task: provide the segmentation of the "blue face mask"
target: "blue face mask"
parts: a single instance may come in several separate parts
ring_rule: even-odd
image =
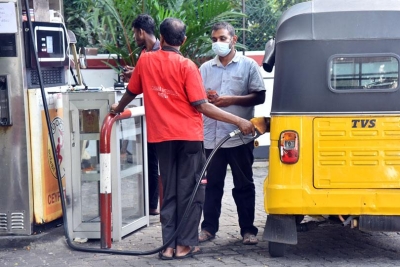
[[[223,57],[224,57],[229,54],[230,50],[231,52],[230,43],[220,42],[215,42],[213,43],[212,44],[212,49],[216,55]]]

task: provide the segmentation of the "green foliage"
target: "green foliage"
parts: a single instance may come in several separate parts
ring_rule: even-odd
[[[167,17],[176,17],[182,19],[187,24],[187,41],[181,48],[182,53],[199,64],[199,59],[211,55],[210,28],[217,21],[228,21],[235,26],[239,40],[238,49],[257,50],[263,50],[266,42],[275,35],[276,24],[283,11],[293,5],[305,0],[101,0],[64,0],[65,14],[68,29],[72,30],[76,35],[79,47],[83,46],[98,47],[100,53],[107,53],[119,55],[126,64],[135,65],[140,50],[135,44],[131,27],[133,21],[136,16],[143,13],[150,14],[155,20],[157,26]],[[241,13],[243,1],[245,4],[246,24],[242,25],[245,14]],[[159,36],[158,27],[156,27],[156,36]]]
[[[208,56],[211,49],[211,42],[210,35],[213,24],[219,21],[225,21],[233,24],[245,16],[243,13],[232,10],[231,2],[226,0],[204,0],[202,1],[195,1],[197,5],[190,4],[189,1],[185,2],[180,11],[181,16],[183,21],[185,21],[187,25],[187,41],[181,48],[182,54],[196,61],[200,57]]]
[[[304,0],[245,0],[245,12],[248,17],[246,21],[246,29],[249,30],[245,32],[245,40],[243,41],[243,36],[239,36],[241,37],[240,41],[244,43],[247,46],[248,50],[264,50],[267,41],[275,36],[276,28],[277,23],[283,12],[291,6],[298,3],[306,1]]]
[[[101,43],[98,41],[100,40],[109,38],[110,35],[107,28],[102,26],[106,26],[105,20],[107,19],[104,15],[102,11],[104,7],[104,1],[88,0],[64,0],[65,12],[67,20],[66,23],[67,28],[71,30],[75,33],[77,40],[77,47],[89,46],[91,47],[102,48]]]
[[[133,34],[131,30],[132,23],[135,17],[131,13],[140,12],[140,5],[133,5],[133,1],[117,0],[103,0],[105,4],[103,12],[104,12],[103,17],[107,18],[105,25],[105,28],[109,28],[110,36],[107,38],[100,39],[99,42],[109,53],[119,55],[124,60],[125,64],[134,65],[137,59],[136,55],[139,51],[134,42]]]
[[[65,8],[69,23],[75,22],[77,24],[68,27],[80,38],[87,37],[87,43],[93,46],[97,46],[110,53],[119,55],[126,64],[135,65],[140,50],[135,44],[131,27],[133,21],[137,15],[144,13],[150,14],[155,19],[156,25],[159,25],[166,17],[174,17],[179,18],[184,21],[187,26],[187,40],[181,48],[182,54],[198,63],[197,59],[206,56],[211,49],[210,33],[212,25],[218,21],[236,22],[246,15],[234,10],[234,1],[230,0],[144,0],[140,1],[130,0],[105,0],[101,1],[91,0],[65,0],[65,4],[69,3],[71,6]],[[81,11],[74,11],[78,6]],[[157,26],[156,36],[160,36],[159,35]]]
[[[267,0],[271,3],[269,3],[274,13],[279,11],[283,12],[284,11],[290,7],[296,4],[303,2],[310,1],[308,0]]]
[[[270,6],[267,0],[247,0],[245,6],[246,14],[248,14],[247,22],[246,26],[249,31],[245,33],[245,43],[249,50],[264,50],[267,41],[275,36],[275,31],[277,22],[281,14],[281,11],[273,11]]]

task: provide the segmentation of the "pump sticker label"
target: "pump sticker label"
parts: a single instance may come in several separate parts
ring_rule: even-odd
[[[63,158],[64,136],[64,128],[62,119],[59,117],[55,117],[51,123],[51,131],[54,139],[55,145],[56,155],[57,161],[60,167],[60,171],[61,177],[62,179],[65,175],[65,170],[63,162]],[[57,179],[56,164],[54,160],[50,138],[48,138],[48,157],[50,170],[53,176]]]
[[[6,3],[0,3],[0,33],[17,33],[17,20],[15,4],[12,2],[8,2]]]

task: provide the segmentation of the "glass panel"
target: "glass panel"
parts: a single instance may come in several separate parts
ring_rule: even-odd
[[[390,56],[373,56],[351,57],[336,57],[331,60],[330,65],[330,88],[340,90],[365,89],[393,89],[398,87],[399,69],[399,63],[397,58]]]
[[[99,140],[82,140],[81,143],[81,191],[82,215],[82,222],[87,222],[100,221],[99,204],[100,177],[99,170]]]
[[[120,154],[121,194],[122,216],[122,224],[123,226],[132,222],[144,216],[145,209],[144,196],[144,183],[143,179],[144,175],[143,164],[143,146],[142,123],[142,118],[130,118],[121,121],[120,125],[121,129],[120,144],[121,149]]]
[[[80,140],[81,162],[81,208],[82,222],[96,222],[100,221],[99,198],[100,181],[99,164],[99,144],[98,135],[100,128],[100,121],[99,119],[100,109],[80,109],[79,114],[81,141]]]

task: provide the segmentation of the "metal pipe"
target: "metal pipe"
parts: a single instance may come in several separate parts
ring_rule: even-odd
[[[100,133],[100,222],[101,240],[100,244],[102,249],[111,248],[111,229],[112,221],[111,217],[112,205],[111,168],[111,134],[113,125],[117,121],[133,117],[144,116],[145,113],[143,105],[139,107],[129,108],[118,114],[108,114],[104,119]]]
[[[350,216],[341,224],[344,226],[346,226],[350,224],[351,222],[355,217],[356,216]]]

